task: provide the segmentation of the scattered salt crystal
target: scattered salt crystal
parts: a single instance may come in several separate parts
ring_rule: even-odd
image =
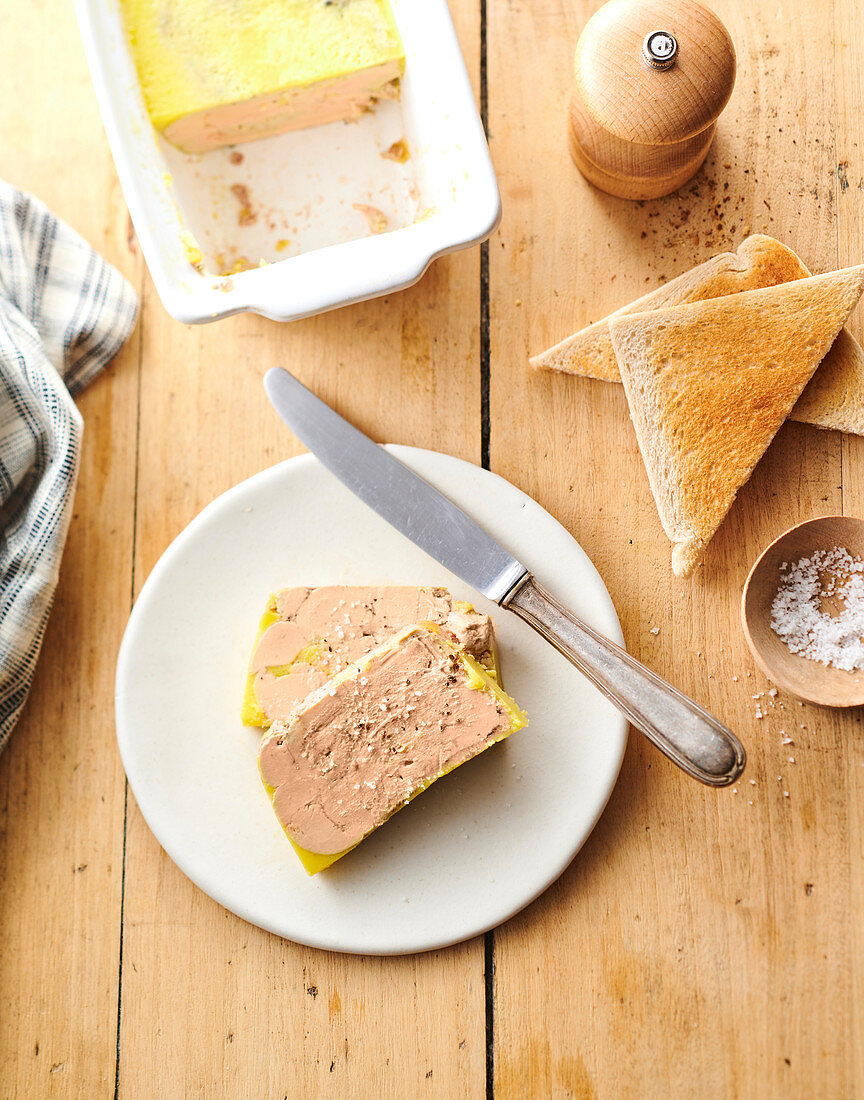
[[[734,788],[732,793],[737,795],[738,793],[738,789],[736,788]]]
[[[778,694],[778,690],[777,689],[772,687],[769,691],[768,693],[772,698],[776,698]]]
[[[793,739],[789,737],[784,737],[781,743],[785,745],[791,744],[795,743]]]
[[[739,678],[737,675],[732,677],[733,681],[734,682],[738,682]]]
[[[795,762],[795,758],[790,756],[788,759],[789,762],[794,764]]]
[[[753,805],[754,804],[752,800],[748,800],[748,804],[751,805]]]
[[[784,790],[783,793],[784,797],[788,798],[789,796],[789,792]]]
[[[749,781],[751,785],[756,785],[756,780],[754,779],[750,779]]]
[[[650,630],[651,635],[659,635],[660,629],[659,627],[655,627]]]

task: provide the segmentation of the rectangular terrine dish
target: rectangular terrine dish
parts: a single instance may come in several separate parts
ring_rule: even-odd
[[[434,258],[483,241],[494,229],[500,217],[500,198],[483,131],[446,0],[391,0],[405,55],[399,98],[383,101],[355,122],[333,122],[204,153],[183,153],[154,129],[145,105],[118,0],[75,0],[75,9],[104,124],[130,214],[158,292],[168,312],[183,323],[198,323],[249,310],[279,321],[297,319],[404,288],[417,281]]]

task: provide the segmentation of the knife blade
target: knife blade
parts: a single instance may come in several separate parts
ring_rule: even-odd
[[[264,385],[273,406],[292,431],[343,484],[381,516],[448,569],[498,604],[529,571],[468,515],[383,448],[358,431],[284,369],[274,369],[265,374]]]
[[[267,395],[280,417],[322,464],[377,513],[461,579],[504,608],[517,614],[579,668],[657,747],[691,776],[710,786],[725,786],[737,779],[745,765],[745,751],[733,733],[708,712],[564,607],[536,581],[530,571],[453,502],[349,423],[284,369],[272,368],[263,378]]]

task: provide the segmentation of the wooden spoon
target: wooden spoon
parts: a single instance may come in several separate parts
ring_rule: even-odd
[[[752,567],[743,591],[741,610],[744,633],[757,664],[776,686],[805,701],[825,706],[848,707],[864,704],[864,670],[851,672],[824,665],[814,660],[792,653],[785,643],[771,628],[771,607],[782,578],[780,567],[783,562],[793,564],[817,551],[826,551],[842,546],[854,557],[864,557],[864,521],[844,516],[828,516],[807,521],[790,529],[769,545]]]

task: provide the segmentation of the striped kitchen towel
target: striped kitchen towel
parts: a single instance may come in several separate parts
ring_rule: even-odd
[[[114,356],[134,326],[138,300],[129,283],[72,230],[50,213],[42,203],[0,181],[0,751],[5,745],[29,692],[58,577],[60,560],[69,525],[79,462],[83,424],[72,397]]]

